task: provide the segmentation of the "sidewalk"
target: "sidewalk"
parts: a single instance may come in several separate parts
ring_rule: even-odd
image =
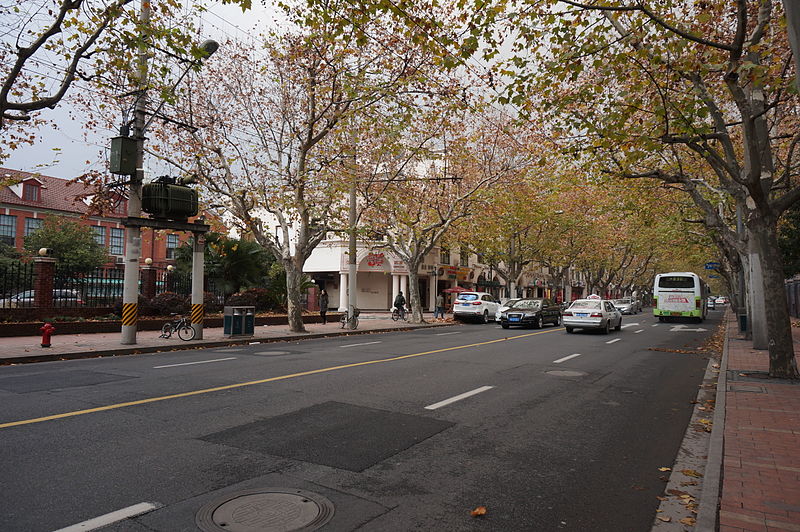
[[[453,321],[432,321],[429,316],[424,317],[431,323],[421,324],[412,324],[402,321],[392,321],[388,313],[365,313],[360,316],[358,330],[342,329],[338,321],[325,324],[315,323],[305,324],[307,333],[292,333],[287,325],[256,326],[254,336],[231,338],[224,337],[222,328],[204,328],[202,340],[182,341],[175,335],[168,339],[160,338],[160,331],[138,331],[135,345],[120,345],[121,333],[108,333],[53,335],[50,348],[41,348],[41,336],[12,337],[0,338],[0,365],[69,359],[124,355],[164,351],[194,349],[202,347],[215,347],[244,344],[277,342],[345,335],[353,335],[454,325]]]
[[[719,388],[724,392],[717,394],[717,409],[724,413],[723,445],[721,471],[721,498],[718,519],[720,532],[800,532],[800,383],[767,378],[768,356],[767,351],[753,350],[751,342],[741,339],[735,317],[728,313],[726,347],[721,366]],[[795,354],[800,353],[800,328],[793,327]],[[709,455],[709,467],[715,456],[712,433],[712,449]],[[697,530],[714,530],[703,526],[699,517]],[[718,422],[715,417],[715,430]]]

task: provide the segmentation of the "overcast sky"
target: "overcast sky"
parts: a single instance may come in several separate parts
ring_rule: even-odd
[[[60,105],[56,109],[44,111],[46,118],[59,124],[59,130],[54,130],[48,125],[37,132],[38,140],[34,145],[22,147],[13,152],[2,165],[7,168],[40,173],[51,176],[69,179],[91,170],[105,171],[105,158],[100,154],[110,146],[110,138],[116,135],[116,131],[94,134],[86,140],[80,121],[72,121],[67,105]],[[273,8],[264,7],[259,0],[253,1],[253,8],[244,14],[238,6],[222,5],[217,1],[209,1],[210,11],[202,15],[203,27],[202,36],[223,42],[229,38],[241,38],[250,33],[258,33],[257,28],[274,24],[276,12]],[[146,177],[152,177],[156,169],[150,166],[151,173],[146,171]]]

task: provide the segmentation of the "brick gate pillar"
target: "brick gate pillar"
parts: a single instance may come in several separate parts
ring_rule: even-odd
[[[34,260],[35,265],[34,270],[35,275],[34,286],[35,293],[34,296],[34,306],[40,309],[45,309],[50,310],[53,306],[53,294],[56,259],[49,257],[36,257]]]

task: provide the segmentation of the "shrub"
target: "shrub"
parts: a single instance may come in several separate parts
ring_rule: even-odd
[[[264,288],[255,287],[247,289],[235,294],[231,295],[225,303],[228,306],[254,306],[257,311],[273,310],[276,305],[272,292]]]
[[[222,303],[218,296],[211,292],[204,292],[204,297],[205,313],[214,313],[219,312],[222,308]]]
[[[138,297],[138,316],[148,316],[156,314],[149,300],[140,294]],[[115,301],[112,306],[112,313],[118,316],[122,315],[123,300],[120,298]]]
[[[158,315],[167,316],[173,313],[186,314],[189,310],[190,297],[171,292],[162,292],[154,297],[150,302],[153,312]]]

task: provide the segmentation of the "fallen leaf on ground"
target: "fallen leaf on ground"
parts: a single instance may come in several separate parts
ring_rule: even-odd
[[[659,471],[665,472],[667,471],[671,471],[671,468],[667,467],[663,467],[659,468]]]
[[[471,511],[471,515],[474,517],[482,516],[486,514],[488,509],[484,506],[480,506]]]
[[[683,469],[685,470],[681,470],[681,471],[684,475],[698,478],[702,478],[703,474],[691,469]]]
[[[670,489],[666,491],[668,492],[666,493],[677,496],[688,496],[691,495],[687,492],[680,490],[674,489]]]
[[[642,491],[646,489],[645,487],[639,485],[635,485],[631,487],[632,489]]]
[[[671,521],[671,517],[667,516],[660,516],[660,515],[656,518],[663,522],[669,522]]]
[[[661,501],[666,501],[670,499],[668,497],[658,496],[656,498]]]
[[[685,525],[694,526],[696,522],[696,519],[692,517],[688,517],[681,519],[679,522]]]
[[[683,486],[697,486],[699,482],[695,481],[687,481],[685,482],[681,482],[680,485]]]

